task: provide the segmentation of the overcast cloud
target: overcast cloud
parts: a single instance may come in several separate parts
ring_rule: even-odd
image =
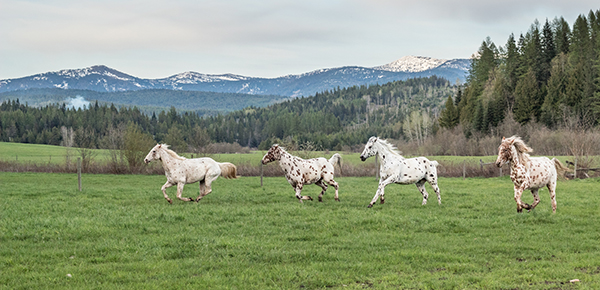
[[[468,57],[476,51],[483,40],[489,35],[498,46],[503,46],[510,33],[518,35],[527,31],[536,18],[541,22],[561,15],[572,25],[577,16],[600,8],[596,1],[477,1],[471,0],[458,2],[437,0],[401,1],[387,0],[311,0],[297,1],[279,0],[245,1],[237,0],[171,1],[139,0],[102,1],[82,0],[0,0],[0,79],[16,78],[39,73],[69,68],[80,68],[102,64],[132,75],[144,78],[160,78],[186,71],[193,71],[212,74],[231,73],[249,76],[274,77],[290,74],[298,74],[322,68],[355,65],[370,67],[385,64],[407,55],[416,55],[447,59]]]

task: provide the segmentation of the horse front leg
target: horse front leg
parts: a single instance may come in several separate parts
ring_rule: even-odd
[[[385,194],[384,190],[387,185],[391,183],[393,183],[393,177],[388,177],[388,178],[384,180],[380,179],[380,180],[377,191],[376,191],[375,195],[370,203],[369,202],[368,208],[371,208],[375,203],[380,196],[381,198],[381,204],[385,203],[384,202],[384,194]]]
[[[534,202],[530,207],[528,210],[529,211],[533,210],[539,203],[540,202],[540,198],[538,193],[538,189],[532,189],[531,192],[534,198]]]
[[[522,212],[523,208],[528,209],[530,209],[530,205],[522,202],[521,198],[524,190],[523,186],[515,186],[514,191],[514,198],[516,202],[517,206],[517,212],[520,213]]]
[[[177,184],[177,198],[183,201],[194,201],[194,199],[192,198],[183,198],[182,195],[183,190],[185,183],[181,182]]]
[[[168,181],[161,187],[161,188],[162,191],[165,199],[171,204],[172,204],[172,200],[170,199],[166,193],[166,188],[168,188],[174,185],[176,185]]]
[[[297,183],[295,187],[296,197],[299,201],[301,203],[303,203],[303,200],[313,200],[312,197],[308,196],[303,196],[302,197],[301,192],[303,188],[303,184],[301,183]]]

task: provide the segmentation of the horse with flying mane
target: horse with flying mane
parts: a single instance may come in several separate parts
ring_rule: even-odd
[[[180,156],[165,144],[156,144],[150,151],[143,161],[147,164],[153,160],[160,160],[164,169],[167,181],[161,188],[165,199],[172,205],[172,201],[166,193],[166,188],[177,185],[177,198],[183,201],[195,201],[197,202],[205,196],[212,192],[211,184],[220,176],[227,178],[237,178],[237,170],[236,166],[229,162],[219,163],[208,157],[190,159]],[[185,184],[194,183],[199,181],[199,196],[195,199],[191,197],[187,198],[182,198],[182,192]]]
[[[286,178],[289,183],[295,189],[296,195],[301,204],[305,200],[312,200],[311,196],[302,196],[301,192],[305,184],[315,184],[323,189],[318,198],[319,202],[322,202],[322,197],[326,190],[329,184],[335,188],[335,200],[339,202],[338,193],[338,184],[334,179],[334,164],[336,163],[340,166],[341,157],[337,152],[328,160],[322,157],[305,160],[299,157],[291,155],[282,147],[275,143],[268,151],[261,161],[263,165],[279,159],[279,164],[285,174]]]
[[[530,147],[526,145],[520,137],[514,136],[508,138],[503,138],[498,150],[498,156],[495,164],[499,167],[508,162],[510,163],[511,172],[510,175],[514,185],[514,198],[517,204],[517,212],[522,212],[523,207],[529,211],[535,208],[540,201],[538,190],[546,186],[549,191],[553,213],[555,213],[557,206],[555,188],[556,190],[558,171],[562,173],[568,170],[558,159],[554,158],[552,160],[547,157],[530,157],[528,153],[533,151]],[[524,190],[530,190],[534,198],[534,203],[531,205],[522,202],[521,197]]]
[[[363,161],[372,156],[377,155],[381,163],[379,170],[380,174],[380,178],[378,188],[373,199],[368,206],[370,209],[380,196],[380,203],[384,204],[384,190],[386,186],[393,183],[402,184],[416,184],[423,197],[422,205],[426,205],[428,198],[428,194],[424,186],[425,182],[429,183],[437,194],[439,204],[441,204],[441,197],[439,188],[437,184],[437,171],[438,161],[431,161],[425,157],[419,157],[407,159],[402,156],[395,147],[386,140],[373,136],[368,140],[363,151],[360,156],[361,160]]]

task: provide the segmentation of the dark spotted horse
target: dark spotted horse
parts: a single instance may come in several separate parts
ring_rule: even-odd
[[[400,155],[396,148],[386,140],[373,136],[368,140],[360,157],[363,161],[372,156],[377,155],[381,163],[379,168],[380,178],[378,188],[373,199],[368,206],[370,209],[379,197],[382,205],[385,201],[384,196],[384,190],[386,186],[393,183],[406,185],[407,184],[416,184],[423,197],[422,205],[426,204],[429,197],[424,185],[426,181],[431,185],[437,195],[438,203],[441,204],[441,200],[440,191],[438,185],[437,169],[438,161],[431,161],[424,157],[419,157],[407,159]]]
[[[528,153],[533,151],[530,147],[525,144],[522,139],[516,136],[508,138],[503,138],[499,147],[498,156],[495,164],[499,167],[508,162],[510,163],[511,172],[510,175],[514,185],[514,198],[517,204],[517,212],[522,212],[523,209],[531,210],[535,208],[540,201],[538,190],[546,186],[549,191],[553,213],[555,213],[557,208],[556,197],[556,189],[558,172],[564,173],[569,170],[556,158],[550,159],[547,157],[530,157]],[[534,201],[532,205],[522,202],[521,198],[523,191],[529,189],[534,197]]]
[[[281,168],[284,172],[286,178],[289,183],[295,190],[296,197],[301,203],[305,200],[312,200],[311,196],[302,196],[301,193],[304,185],[315,184],[322,188],[318,198],[319,202],[322,202],[322,197],[329,184],[335,188],[335,200],[339,201],[338,193],[339,185],[334,179],[334,164],[341,165],[341,156],[336,153],[328,160],[322,157],[309,159],[304,159],[290,154],[282,147],[275,143],[263,157],[262,164],[266,164],[278,160]]]

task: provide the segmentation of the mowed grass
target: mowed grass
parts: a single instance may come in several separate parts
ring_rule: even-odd
[[[421,207],[421,197],[415,186],[391,185],[387,187],[385,204],[366,208],[378,185],[375,178],[338,177],[341,202],[333,202],[333,188],[329,188],[322,203],[315,201],[299,204],[284,177],[265,178],[263,188],[258,177],[242,177],[236,180],[218,179],[214,184],[214,191],[198,203],[176,201],[170,206],[160,192],[165,176],[123,175],[83,175],[83,192],[77,191],[77,176],[72,174],[0,173],[0,288],[5,289],[310,289],[328,288],[359,289],[372,288],[433,289],[599,289],[600,285],[599,179],[560,181],[557,189],[558,212],[552,215],[547,189],[541,192],[541,202],[533,212],[517,214],[510,181],[507,177],[482,179],[441,178],[442,206],[438,205],[433,195],[427,205]],[[197,196],[197,184],[185,186],[184,196]],[[302,193],[316,197],[321,189],[311,184]],[[523,200],[531,204],[532,196],[527,192]],[[167,193],[174,198],[176,189],[170,188]],[[580,283],[570,284],[570,279],[579,279]]]

